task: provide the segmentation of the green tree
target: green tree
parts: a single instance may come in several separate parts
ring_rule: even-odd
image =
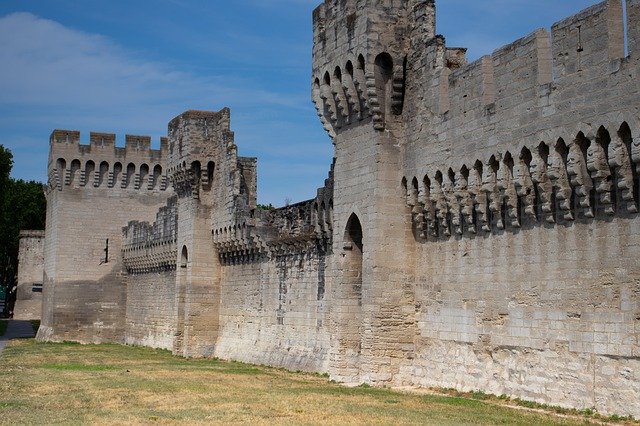
[[[0,145],[0,194],[4,193],[4,191],[10,178],[10,174],[13,164],[13,157],[11,152],[7,149],[4,146]],[[2,201],[0,199],[0,204]]]
[[[7,231],[7,226],[10,220],[7,213],[6,202],[6,195],[9,191],[10,181],[10,174],[13,164],[13,157],[11,152],[0,144],[0,286],[6,287],[8,282],[6,275],[8,267],[8,258],[9,244],[11,237]]]
[[[33,181],[16,180],[11,178],[10,174],[13,164],[12,153],[0,144],[0,275],[0,286],[4,286],[8,291],[12,288],[15,282],[18,264],[19,232],[23,229],[45,229],[46,203],[43,184]]]

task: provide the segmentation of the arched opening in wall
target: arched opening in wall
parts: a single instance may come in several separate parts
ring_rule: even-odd
[[[446,190],[445,195],[446,198],[450,197],[453,201],[452,206],[453,208],[449,209],[449,215],[451,223],[457,229],[455,229],[458,234],[462,233],[461,224],[461,214],[455,195],[455,184],[456,178],[455,173],[451,167],[447,171],[445,186]]]
[[[86,162],[85,166],[84,181],[83,185],[86,186],[93,186],[94,181],[95,177],[94,175],[95,169],[95,163],[91,160],[90,160]]]
[[[363,92],[366,90],[365,73],[365,63],[363,55],[359,55],[356,62],[355,67],[351,67],[354,84],[358,93],[358,97],[357,101],[361,112],[364,112],[368,108],[365,96]],[[346,65],[349,66],[350,62]]]
[[[140,167],[139,177],[138,188],[147,189],[148,185],[149,166],[146,164],[142,164]]]
[[[623,155],[627,156],[631,170],[633,186],[633,195],[637,210],[640,209],[640,180],[638,171],[631,155],[632,151],[633,141],[631,129],[627,122],[623,122],[618,132],[618,134],[626,150],[626,151]]]
[[[354,74],[354,68],[352,63],[350,60],[346,62],[345,69],[346,71],[352,78]]]
[[[465,204],[461,206],[462,218],[463,222],[463,226],[469,229],[475,229],[476,224],[475,221],[474,210],[470,199],[468,195],[464,201]],[[456,183],[456,190],[461,190],[468,194],[468,186],[470,172],[466,165],[463,165],[461,168],[459,173],[461,177],[459,176],[460,184]]]
[[[152,180],[151,189],[157,189],[155,188],[162,189],[159,186],[161,180],[162,172],[162,166],[158,164],[154,167],[153,171],[153,175]]]
[[[179,265],[180,266],[177,272],[177,281],[178,285],[177,294],[177,313],[176,336],[174,343],[174,351],[182,355],[185,348],[186,316],[186,297],[187,277],[188,255],[187,247],[183,246],[181,250]]]
[[[513,171],[515,164],[512,154],[508,151],[504,155],[503,161],[505,168],[502,175],[504,180],[503,185],[505,188],[505,195],[503,198],[503,203],[502,214],[503,222],[506,226],[507,223],[512,224],[514,220],[520,221],[521,216],[520,205],[517,195],[513,186]],[[511,211],[515,206],[515,212]],[[511,197],[517,197],[514,199]]]
[[[71,163],[70,168],[70,185],[72,186],[77,183],[78,179],[78,175],[81,168],[81,164],[79,160],[78,159],[74,159]]]
[[[120,162],[116,162],[114,165],[113,174],[112,180],[109,186],[110,188],[115,187],[117,186],[121,179],[122,172],[123,168],[122,164]]]
[[[364,74],[365,70],[365,60],[363,55],[361,53],[358,57],[358,69],[362,71]]]
[[[574,146],[578,148],[576,154],[578,157],[578,162],[575,166],[580,168],[579,177],[581,179],[585,190],[589,185],[591,188],[588,197],[591,208],[592,208],[596,205],[595,196],[595,189],[593,185],[587,165],[588,157],[588,152],[591,142],[584,134],[583,132],[579,132],[574,141]],[[581,211],[578,198],[576,196],[576,203],[574,207],[576,214]]]
[[[383,115],[383,119],[387,117],[390,113],[392,87],[393,67],[393,60],[389,54],[385,52],[383,52],[376,57],[374,64],[375,64],[374,73],[375,78],[376,92],[380,109]]]
[[[410,205],[413,206],[417,206],[419,202],[418,198],[419,190],[419,185],[418,180],[415,176],[412,180],[412,183],[410,191]]]
[[[339,66],[336,66],[334,70],[334,75],[335,79],[339,82],[342,82],[342,72]]]
[[[328,71],[323,75],[322,85],[320,89],[321,95],[323,98],[323,114],[327,121],[331,123],[333,118],[333,116],[331,109],[332,101],[333,97],[331,89],[331,79]],[[337,116],[337,111],[333,111],[334,112]]]
[[[603,175],[607,175],[604,179],[609,187],[609,199],[614,213],[620,204],[620,200],[618,200],[616,186],[617,179],[616,168],[609,166],[609,160],[608,156],[611,139],[610,134],[604,126],[600,126],[596,134],[595,144],[595,150],[592,150],[597,158],[590,160],[595,162],[594,167],[597,169],[596,176]],[[597,176],[593,185],[596,186],[599,184]],[[607,197],[605,194],[604,196],[605,200]]]
[[[106,161],[104,161],[100,163],[99,174],[98,184],[97,186],[99,187],[103,185],[106,179],[108,179],[109,165]]]
[[[492,180],[496,179],[500,166],[499,162],[493,154],[489,160],[487,166],[489,170],[488,171],[492,176]],[[489,199],[487,203],[488,207],[487,208],[487,219],[490,226],[493,230],[493,227],[497,218],[494,217],[494,211],[490,207],[491,199]],[[489,197],[493,196],[490,192]]]
[[[402,197],[403,195],[406,205],[409,206],[410,204],[410,199],[408,189],[407,177],[403,177],[401,181]]]
[[[201,163],[198,161],[193,161],[191,164],[191,170],[196,181],[199,182],[201,175]]]
[[[448,213],[448,209],[446,206],[446,201],[444,197],[443,186],[444,181],[442,172],[438,169],[434,176],[434,185],[435,193],[434,208],[436,212],[437,232],[438,235],[443,235],[448,236],[450,227],[449,222],[450,216]]]
[[[538,183],[534,184],[536,191],[536,199],[539,199],[538,204],[542,210],[542,203],[548,203],[547,208],[548,212],[544,212],[556,220],[556,191],[553,185],[550,181],[547,166],[549,163],[549,147],[545,142],[540,142],[535,151],[538,155],[529,167],[532,176]],[[548,195],[542,201],[542,191],[547,191]],[[540,187],[540,185],[545,185],[546,183],[549,187]]]
[[[343,303],[341,323],[341,342],[348,355],[359,355],[361,347],[361,327],[363,268],[363,232],[360,220],[356,214],[352,213],[347,222],[344,235],[344,256],[342,285],[340,299]]]
[[[336,102],[336,107],[338,110],[336,115],[340,126],[344,125],[346,120],[344,117],[349,115],[348,106],[345,104],[346,100],[346,95],[344,92],[342,80],[342,73],[341,68],[337,66],[334,70],[333,76],[334,86],[332,89],[333,92],[337,93]]]
[[[60,187],[65,184],[66,163],[66,159],[60,158],[56,161],[56,175],[58,182],[59,187]]]
[[[213,161],[209,161],[207,164],[207,180],[210,186],[213,182],[213,178],[215,170],[215,164]]]
[[[321,88],[321,83],[319,78],[315,78],[312,87],[312,95],[319,115],[323,121],[323,125],[327,126],[327,123],[330,123],[330,118],[328,104],[327,100],[323,97],[323,88]]]
[[[424,223],[426,227],[430,232],[433,236],[437,237],[437,226],[434,226],[433,220],[434,216],[433,213],[433,209],[430,197],[431,185],[431,181],[429,177],[425,174],[422,180],[423,190],[423,198],[422,200],[425,206],[425,210]],[[426,237],[426,233],[423,235]]]
[[[188,262],[188,251],[186,246],[187,245],[183,246],[181,251],[180,266],[182,268],[187,268]]]
[[[529,206],[525,205],[530,202],[531,204],[530,208],[534,212],[536,219],[540,217],[540,192],[538,186],[535,182],[536,180],[535,175],[539,172],[540,164],[534,161],[531,151],[525,146],[521,151],[518,159],[522,174],[528,173],[531,177],[532,182],[530,188],[525,187],[520,190],[522,195],[524,196],[518,197],[518,207],[520,211],[524,210]],[[529,216],[525,214],[523,221],[529,221]],[[527,184],[523,177],[522,183]]]
[[[568,159],[568,148],[563,138],[559,138],[556,142],[554,149],[555,162],[560,163],[554,166],[559,169],[557,179],[562,179],[567,178],[566,183],[561,180],[557,181],[554,185],[554,193],[557,204],[561,208],[555,207],[558,214],[556,217],[556,221],[562,220],[564,214],[558,213],[563,210],[567,210],[567,207],[562,207],[563,204],[568,204],[568,208],[572,211],[575,204],[575,191],[571,185],[569,184],[566,166]],[[567,186],[563,189],[561,186]]]
[[[487,211],[487,203],[483,201],[485,197],[481,191],[483,171],[483,164],[480,160],[476,160],[472,168],[469,173],[469,186],[472,192],[472,201],[474,205],[473,212],[474,223],[478,224],[479,220],[478,215],[482,218],[486,217]]]
[[[130,162],[127,166],[126,174],[123,186],[123,188],[127,188],[131,186],[132,181],[134,178],[136,169],[135,164],[131,163]]]

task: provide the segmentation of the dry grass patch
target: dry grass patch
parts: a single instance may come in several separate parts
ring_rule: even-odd
[[[525,412],[481,401],[457,397],[409,394],[374,388],[348,388],[338,385],[319,375],[288,372],[284,370],[216,360],[189,360],[175,357],[166,351],[111,345],[46,344],[29,339],[12,341],[0,358],[4,368],[0,371],[0,422],[13,424],[72,423],[146,424],[151,423],[227,424],[231,423],[266,424],[507,424],[521,425],[588,424],[587,418],[561,418],[549,413]]]

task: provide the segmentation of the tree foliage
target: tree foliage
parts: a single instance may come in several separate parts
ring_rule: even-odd
[[[16,180],[11,178],[10,174],[13,164],[13,157],[9,150],[0,145],[0,271],[0,285],[8,289],[12,288],[16,278],[18,262],[19,232],[24,229],[44,229],[46,212],[46,202],[43,190],[43,184],[33,181]]]

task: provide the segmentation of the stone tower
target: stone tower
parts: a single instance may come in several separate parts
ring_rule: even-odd
[[[158,207],[164,204],[171,193],[166,176],[167,144],[166,139],[162,139],[160,150],[151,149],[151,138],[144,136],[126,135],[125,147],[115,147],[116,134],[91,132],[89,145],[81,144],[79,131],[56,130],[51,134],[48,170],[47,209],[44,255],[43,315],[38,337],[47,340],[76,340],[84,342],[124,342],[126,291],[126,276],[122,272],[121,243],[122,228],[132,216],[145,220],[152,220]]]
[[[213,248],[212,229],[235,222],[235,215],[245,213],[256,206],[255,159],[246,158],[238,159],[233,133],[230,129],[230,110],[226,108],[218,112],[188,111],[170,121],[168,128],[169,145],[168,150],[169,175],[178,199],[178,224],[177,241],[178,255],[176,279],[176,293],[177,320],[174,352],[186,356],[212,356],[218,332],[220,289],[220,268],[218,255]]]
[[[401,178],[401,151],[399,145],[404,133],[402,114],[404,105],[407,56],[412,38],[426,40],[434,36],[434,3],[383,0],[341,1],[328,0],[313,12],[314,37],[312,94],[319,116],[335,145],[334,230],[334,253],[339,253],[334,264],[335,282],[333,290],[332,324],[335,328],[330,364],[331,373],[342,380],[354,382],[369,381],[385,382],[397,373],[398,364],[394,360],[409,358],[413,350],[413,317],[401,307],[414,305],[410,280],[405,275],[405,239],[411,237],[405,232],[404,217],[396,213],[404,209],[396,187]],[[385,353],[391,361],[383,366],[376,362]]]

